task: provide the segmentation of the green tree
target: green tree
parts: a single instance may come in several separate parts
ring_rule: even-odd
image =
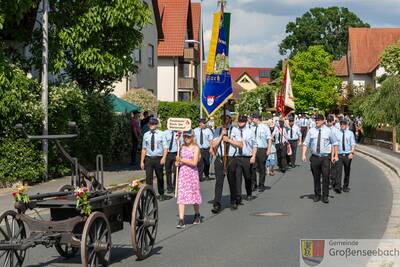
[[[279,46],[281,55],[290,54],[290,57],[301,51],[306,51],[309,46],[316,45],[323,45],[325,50],[329,53],[333,55],[335,59],[339,59],[347,53],[348,35],[348,27],[370,27],[369,24],[365,23],[354,13],[343,7],[334,7],[324,8],[318,7],[316,8],[312,8],[300,17],[296,18],[296,22],[289,22],[286,27],[286,33],[288,34]]]
[[[341,80],[336,77],[332,63],[333,57],[324,50],[323,46],[310,46],[306,52],[300,52],[289,61],[289,64],[292,76],[292,84],[295,100],[296,110],[302,112],[308,111],[310,107],[318,108],[320,111],[329,112],[337,103],[338,95],[338,87],[340,86]]]
[[[381,57],[381,66],[385,68],[386,72],[390,75],[399,75],[400,73],[400,39],[398,42],[394,44],[387,47],[384,51]]]
[[[50,70],[55,74],[62,70],[66,72],[68,78],[77,82],[80,88],[89,93],[96,92],[111,92],[111,85],[129,72],[135,72],[137,68],[131,56],[136,48],[140,46],[143,38],[142,31],[143,27],[151,22],[151,15],[149,7],[140,0],[115,0],[111,1],[93,0],[86,1],[53,1],[49,17],[49,40],[50,44],[49,48]],[[39,70],[41,66],[41,30],[37,29],[33,43],[34,63]]]
[[[400,125],[400,77],[396,76],[389,76],[382,84],[380,88],[376,91],[369,95],[359,99],[351,105],[354,111],[358,114],[362,116],[364,124],[368,126],[375,127],[382,123],[388,124],[399,127]]]
[[[141,89],[132,89],[127,92],[123,97],[125,100],[140,107],[141,111],[148,111],[152,113],[156,113],[157,111],[158,105],[157,98],[149,91],[143,88]]]
[[[271,86],[267,85],[263,85],[253,90],[242,92],[237,100],[236,111],[241,114],[245,114],[249,115],[256,111],[259,111],[260,106],[262,112],[266,112],[268,108],[274,107],[274,95],[275,89]]]

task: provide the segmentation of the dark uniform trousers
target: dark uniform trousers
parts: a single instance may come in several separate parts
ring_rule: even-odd
[[[286,158],[289,158],[291,164],[294,165],[296,164],[297,149],[298,145],[298,140],[289,140],[289,143],[291,147],[292,153],[291,155]]]
[[[172,191],[173,190],[174,190],[176,179],[176,174],[175,161],[177,154],[177,152],[169,152],[167,155],[165,167],[166,176],[167,180],[167,189]],[[173,175],[173,179],[172,177]]]
[[[300,131],[301,130],[302,137],[300,138],[302,138],[302,142],[304,142],[304,140],[307,134],[307,127],[301,127]]]
[[[267,148],[259,148],[257,149],[256,158],[256,162],[252,165],[251,174],[252,184],[253,186],[257,186],[257,178],[256,180],[257,174],[257,170],[259,174],[259,181],[258,185],[264,185],[265,183],[265,175],[266,177],[265,170],[265,165],[267,158]]]
[[[328,197],[329,193],[329,185],[330,169],[331,157],[330,155],[321,157],[313,155],[312,155],[310,159],[310,165],[314,180],[314,191],[315,195],[320,196],[321,196],[321,175],[322,177],[322,194],[324,197]]]
[[[244,177],[245,183],[245,187],[247,196],[251,196],[252,194],[252,190],[251,171],[250,156],[240,156],[235,160],[237,160],[236,177],[236,185],[237,201],[241,201],[242,197],[242,177]]]
[[[144,164],[145,164],[146,179],[146,183],[151,186],[153,186],[153,173],[155,172],[157,179],[158,192],[161,196],[162,195],[164,194],[164,190],[163,171],[163,167],[160,163],[162,157],[160,156],[155,156],[153,157],[147,156],[146,155]]]
[[[342,167],[344,167],[344,173],[343,188],[347,188],[349,187],[349,183],[351,167],[352,159],[349,158],[349,154],[340,154],[338,163],[340,164],[340,173],[339,173],[337,182],[339,182],[341,187],[342,173]]]
[[[277,144],[275,145],[277,154],[278,165],[281,171],[282,170],[286,170],[287,162],[287,143],[280,143],[282,144]]]
[[[210,163],[210,153],[209,148],[205,149],[201,149],[200,151],[201,153],[201,157],[200,159],[197,168],[198,166],[199,179],[202,179],[203,175],[203,172],[206,177],[210,176],[209,175]]]
[[[221,205],[223,187],[225,174],[223,159],[219,156],[217,156],[214,163],[216,179],[215,188],[215,192],[214,205]],[[229,185],[230,191],[230,202],[233,203],[236,201],[237,194],[236,191],[236,174],[237,162],[237,157],[228,157],[227,166],[227,177]]]

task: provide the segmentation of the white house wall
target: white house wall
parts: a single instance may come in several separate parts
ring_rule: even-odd
[[[178,97],[177,86],[178,88],[178,58],[166,57],[160,57],[158,60],[158,67],[157,65],[158,73],[158,84],[157,99],[161,101],[171,101],[169,102],[177,101]],[[175,64],[173,63],[175,59]]]
[[[157,97],[157,73],[158,57],[157,55],[158,35],[154,12],[151,12],[152,16],[152,24],[145,26],[142,31],[143,35],[143,39],[141,47],[141,63],[136,63],[138,67],[137,73],[129,76],[129,80],[127,85],[126,77],[122,78],[119,82],[115,83],[114,94],[121,96],[126,93],[127,89],[138,88],[144,88],[149,90],[153,92]],[[148,63],[148,46],[149,44],[153,45],[154,49],[154,58],[153,56],[154,65],[151,67]],[[153,10],[152,1],[150,0],[144,0],[149,6],[150,10]]]

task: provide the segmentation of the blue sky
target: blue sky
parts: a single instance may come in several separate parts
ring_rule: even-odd
[[[273,67],[278,60],[282,58],[278,50],[278,45],[285,36],[286,24],[290,21],[294,21],[296,17],[299,17],[312,7],[318,7],[341,6],[349,8],[352,12],[356,13],[362,20],[368,23],[373,27],[400,27],[400,0],[344,0],[340,1],[329,0],[228,0],[226,10],[232,13],[230,53],[230,66],[253,67]],[[204,36],[205,45],[207,54],[211,36],[212,15],[217,9],[218,0],[203,0],[203,14]],[[193,0],[193,2],[199,2],[199,0]]]

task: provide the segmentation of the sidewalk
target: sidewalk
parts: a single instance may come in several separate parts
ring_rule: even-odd
[[[104,178],[105,186],[108,187],[130,182],[135,179],[144,178],[146,173],[143,171],[125,171],[104,171]],[[40,193],[57,192],[60,187],[66,184],[70,184],[70,176],[59,178],[47,182],[28,187],[28,194],[32,195],[35,194]],[[0,192],[0,214],[9,209],[14,209],[13,203],[15,202],[11,195],[12,191],[11,189],[2,189]]]
[[[359,152],[368,156],[369,156],[382,163],[391,169],[400,177],[400,153],[396,153],[388,149],[370,145],[365,145],[357,144],[356,149]]]

